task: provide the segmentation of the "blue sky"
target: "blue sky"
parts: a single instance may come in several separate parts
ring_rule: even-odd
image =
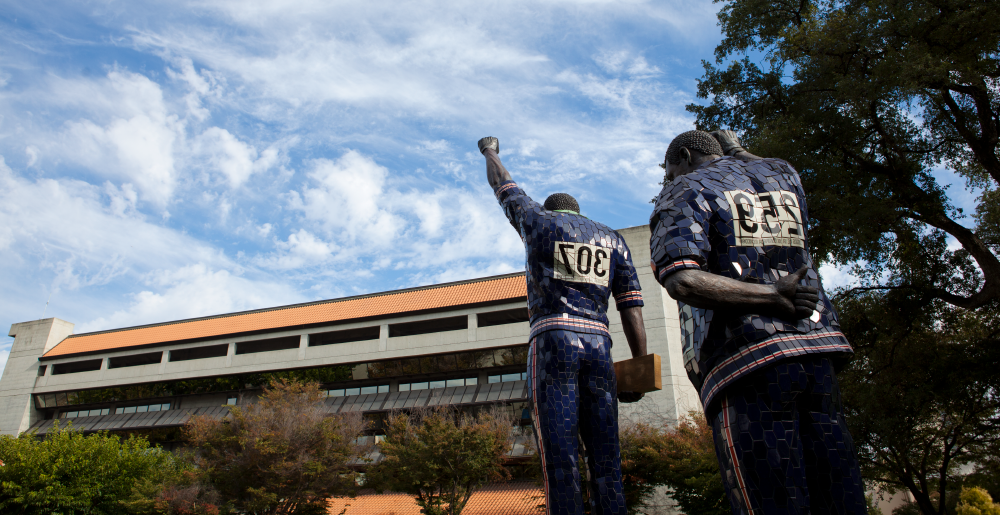
[[[516,180],[536,199],[563,190],[577,196],[585,214],[615,228],[645,224],[663,171],[657,166],[671,137],[694,126],[683,106],[695,100],[695,81],[720,38],[711,1],[352,2],[308,1],[289,3],[244,1],[174,2],[4,2],[0,17],[0,270],[0,326],[52,316],[71,321],[82,332],[364,293],[522,270],[524,251],[491,195],[475,141],[490,134],[500,138],[502,158]],[[6,358],[11,338],[0,342],[0,367]]]

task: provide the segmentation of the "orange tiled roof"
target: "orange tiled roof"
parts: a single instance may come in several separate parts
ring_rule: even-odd
[[[474,492],[461,515],[544,515],[544,501],[541,489],[532,482],[518,482],[520,483],[490,484]],[[420,515],[420,507],[416,504],[413,496],[400,493],[387,493],[383,494],[363,493],[354,498],[332,499],[328,513],[334,515],[341,513],[346,508],[344,515]]]
[[[526,297],[526,286],[523,273],[496,277],[353,297],[165,323],[69,336],[45,354],[46,358],[169,342],[216,337],[249,332],[270,330],[329,322],[337,322],[496,301],[513,300]]]

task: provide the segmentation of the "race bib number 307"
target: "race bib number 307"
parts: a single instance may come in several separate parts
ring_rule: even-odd
[[[610,279],[611,256],[612,252],[610,248],[582,243],[560,242],[555,242],[553,270],[555,279],[573,282],[580,282],[607,287]]]
[[[752,247],[773,245],[804,248],[804,235],[801,212],[797,197],[794,193],[782,190],[756,193],[736,190],[725,192],[733,217],[733,227],[736,246]]]

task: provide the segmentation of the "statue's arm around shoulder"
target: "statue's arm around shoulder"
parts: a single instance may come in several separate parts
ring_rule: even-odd
[[[718,130],[710,133],[720,144],[723,150],[724,155],[733,157],[740,160],[745,161],[759,160],[763,158],[750,153],[743,148],[735,132],[730,130]]]
[[[671,274],[664,279],[663,285],[671,297],[691,306],[737,314],[754,314],[772,316],[791,321],[809,317],[815,309],[819,299],[817,288],[799,284],[806,276],[808,267],[803,267],[794,273],[781,278],[774,284],[757,284],[741,282],[734,279],[694,269],[683,269]]]

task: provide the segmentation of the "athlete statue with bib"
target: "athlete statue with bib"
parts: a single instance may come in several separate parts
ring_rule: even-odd
[[[641,311],[643,304],[638,279],[625,241],[616,231],[581,215],[577,200],[565,193],[552,194],[542,205],[534,201],[519,188],[499,159],[499,140],[488,136],[477,143],[487,163],[487,178],[507,218],[525,245],[527,293],[531,327],[528,372],[535,433],[542,460],[547,513],[551,515],[583,515],[579,443],[583,441],[589,469],[591,514],[596,515],[627,515],[621,476],[617,401],[636,402],[643,394],[617,392],[607,315],[608,299],[613,295],[633,357],[646,355],[646,340]]]

